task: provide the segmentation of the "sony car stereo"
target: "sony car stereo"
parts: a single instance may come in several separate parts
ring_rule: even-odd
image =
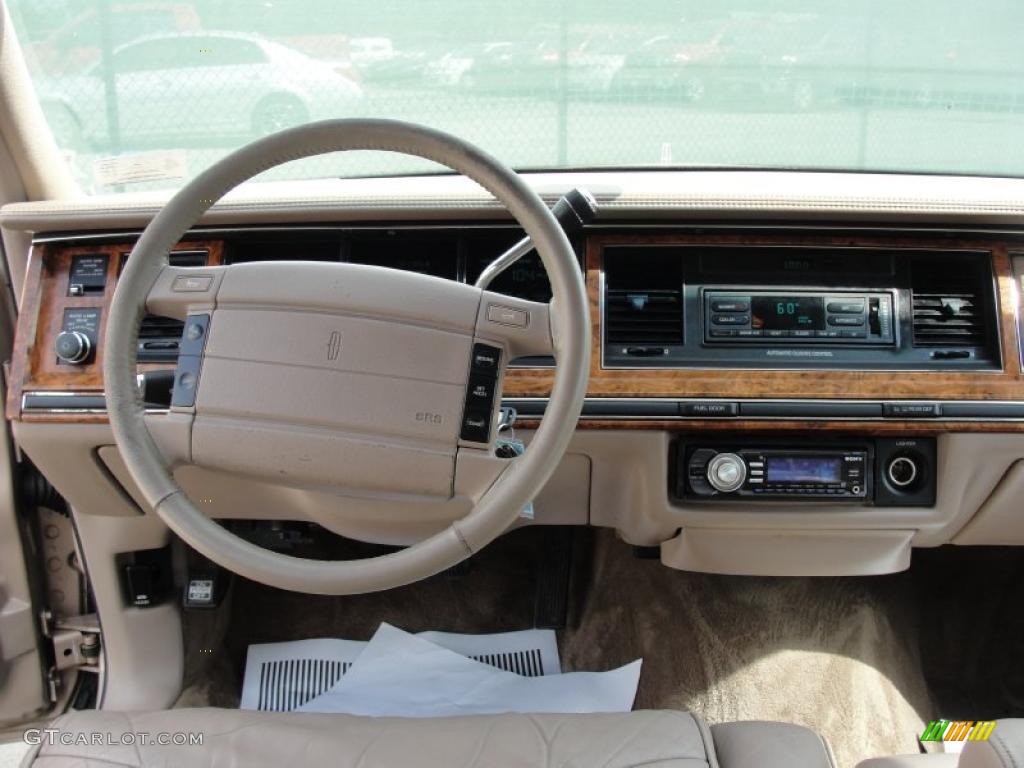
[[[762,342],[776,340],[799,343],[825,342],[831,344],[893,344],[895,323],[893,296],[887,292],[860,292],[854,293],[763,290],[704,290],[703,295],[704,343]]]
[[[719,440],[691,442],[683,436],[675,444],[674,491],[677,498],[714,502],[740,501],[819,501],[854,502],[879,506],[930,506],[935,503],[936,447],[934,438],[906,437],[835,440],[795,441],[787,437],[737,436]]]
[[[709,448],[699,448],[692,453],[686,465],[690,491],[697,496],[714,496],[720,494],[747,496],[805,497],[862,499],[868,496],[870,478],[869,473],[871,452],[867,449],[799,450],[747,448],[722,452]]]

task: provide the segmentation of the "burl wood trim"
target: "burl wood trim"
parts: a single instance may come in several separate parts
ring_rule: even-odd
[[[1021,371],[1011,263],[1007,244],[997,239],[796,235],[795,234],[608,234],[588,237],[584,265],[592,322],[592,361],[588,396],[642,397],[833,398],[851,399],[1024,400],[1024,378]],[[1001,372],[784,371],[727,369],[619,370],[601,368],[599,293],[604,246],[640,244],[689,245],[790,245],[983,250],[992,253],[1001,328]],[[7,401],[7,418],[41,421],[105,422],[104,414],[21,414],[21,397],[24,390],[72,390],[90,393],[102,391],[101,361],[73,370],[57,365],[51,350],[65,308],[73,306],[108,306],[117,280],[109,279],[105,296],[75,299],[65,296],[70,258],[77,253],[122,253],[129,244],[71,247],[48,245],[35,246],[29,262],[16,336]],[[741,421],[735,420],[671,421],[582,420],[581,429],[630,429],[750,431],[854,431],[860,434],[933,434],[952,431],[1024,432],[1024,423],[1000,422],[889,421],[872,422],[771,420]],[[555,374],[551,369],[510,369],[505,376],[505,397],[541,397],[549,395]],[[222,241],[193,241],[180,244],[179,249],[209,248],[211,265],[222,264]],[[110,267],[116,279],[117,258],[110,259]],[[537,423],[523,419],[521,426],[528,427]]]
[[[71,390],[85,394],[103,392],[103,345],[99,343],[94,359],[87,365],[72,366],[60,364],[53,350],[54,341],[61,330],[65,310],[73,308],[96,308],[101,310],[99,335],[102,340],[123,256],[134,243],[123,243],[70,246],[40,244],[33,246],[27,267],[8,383],[6,410],[8,419],[63,421],[105,421],[106,417],[101,415],[53,414],[38,419],[36,414],[21,414],[22,395],[26,391],[58,391]],[[108,258],[106,287],[102,295],[74,297],[67,295],[71,260],[81,254],[106,254]],[[223,260],[223,242],[218,240],[203,241],[191,240],[177,244],[174,250],[208,250],[208,266],[219,266]],[[139,370],[166,368],[168,364],[143,364]]]
[[[1024,400],[1014,303],[1013,275],[1006,243],[985,239],[932,239],[897,237],[845,237],[778,235],[595,235],[588,239],[585,266],[592,321],[592,361],[588,396],[701,398],[706,397],[767,398],[783,399],[834,398],[850,399]],[[603,369],[601,365],[599,292],[604,246],[640,244],[685,245],[797,245],[837,247],[931,248],[944,251],[965,249],[991,252],[997,284],[1003,366],[1002,371],[934,372],[779,370],[720,369],[634,370]],[[506,375],[504,391],[507,397],[545,397],[551,390],[554,373],[548,369],[510,370]],[[759,429],[763,425],[798,429],[833,428],[846,422],[770,422],[700,421],[701,428],[734,429]],[[666,422],[582,421],[583,428],[665,428],[669,424],[681,429],[696,422]],[[879,429],[897,423],[901,432],[938,428],[937,421],[926,427],[918,422],[886,422]],[[945,430],[975,430],[975,425],[964,422],[945,422]],[[1024,431],[1024,424],[1002,423],[995,426],[1001,431]]]

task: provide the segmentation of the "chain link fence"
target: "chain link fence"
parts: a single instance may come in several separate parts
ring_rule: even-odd
[[[39,97],[54,133],[86,190],[95,192],[175,186],[223,154],[259,136],[309,120],[356,116],[399,118],[433,125],[476,142],[516,168],[595,167],[749,167],[931,171],[1024,175],[1024,53],[1016,34],[1024,25],[1024,4],[1000,1],[970,6],[950,1],[886,3],[874,0],[672,2],[663,0],[630,4],[605,0],[496,4],[451,0],[349,2],[252,0],[8,0]],[[267,173],[269,179],[433,171],[431,164],[374,152],[303,160]]]

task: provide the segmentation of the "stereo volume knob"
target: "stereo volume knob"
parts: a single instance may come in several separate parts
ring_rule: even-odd
[[[60,361],[70,364],[80,364],[86,361],[92,350],[92,343],[88,335],[79,331],[62,331],[55,340],[55,352]]]
[[[747,466],[741,457],[732,453],[717,454],[708,464],[707,471],[708,482],[718,491],[727,493],[735,491],[741,488],[747,477]]]

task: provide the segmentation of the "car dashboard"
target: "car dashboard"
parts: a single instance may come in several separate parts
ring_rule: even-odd
[[[660,546],[664,563],[689,570],[773,575],[882,573],[907,567],[912,547],[946,544],[1024,544],[1024,524],[1013,510],[1024,483],[1024,378],[1018,296],[1024,269],[1024,236],[1001,182],[890,177],[890,191],[864,196],[865,176],[831,174],[638,174],[621,186],[599,173],[530,179],[549,198],[569,183],[596,191],[599,218],[572,240],[589,296],[593,341],[589,388],[570,450],[535,504],[534,523],[610,526],[633,545]],[[117,517],[147,513],[106,426],[102,372],[104,323],[118,278],[152,206],[141,203],[120,210],[10,205],[2,214],[6,227],[34,231],[25,274],[6,406],[20,442],[66,495]],[[309,197],[307,202],[225,200],[169,254],[172,265],[196,269],[247,262],[307,260],[371,264],[472,283],[487,264],[523,235],[490,201],[452,177],[409,179],[406,197],[372,205],[387,180],[352,181],[343,194]],[[336,503],[312,493],[302,501],[303,517],[357,539],[404,544],[429,532],[451,516],[427,501],[421,528],[397,533],[383,521],[395,499],[353,499],[346,524],[331,510]],[[180,481],[194,496],[223,499],[216,516],[273,519],[288,504],[272,488],[192,467]],[[514,359],[502,383],[501,404],[516,411],[515,430],[526,442],[542,416],[554,377],[553,359]],[[138,338],[140,373],[173,372],[182,323],[147,315]],[[550,300],[550,289],[536,253],[530,253],[493,283],[490,290],[535,301]],[[87,472],[102,489],[82,489]],[[758,184],[774,191],[751,202]],[[701,197],[672,190],[705,187]]]

